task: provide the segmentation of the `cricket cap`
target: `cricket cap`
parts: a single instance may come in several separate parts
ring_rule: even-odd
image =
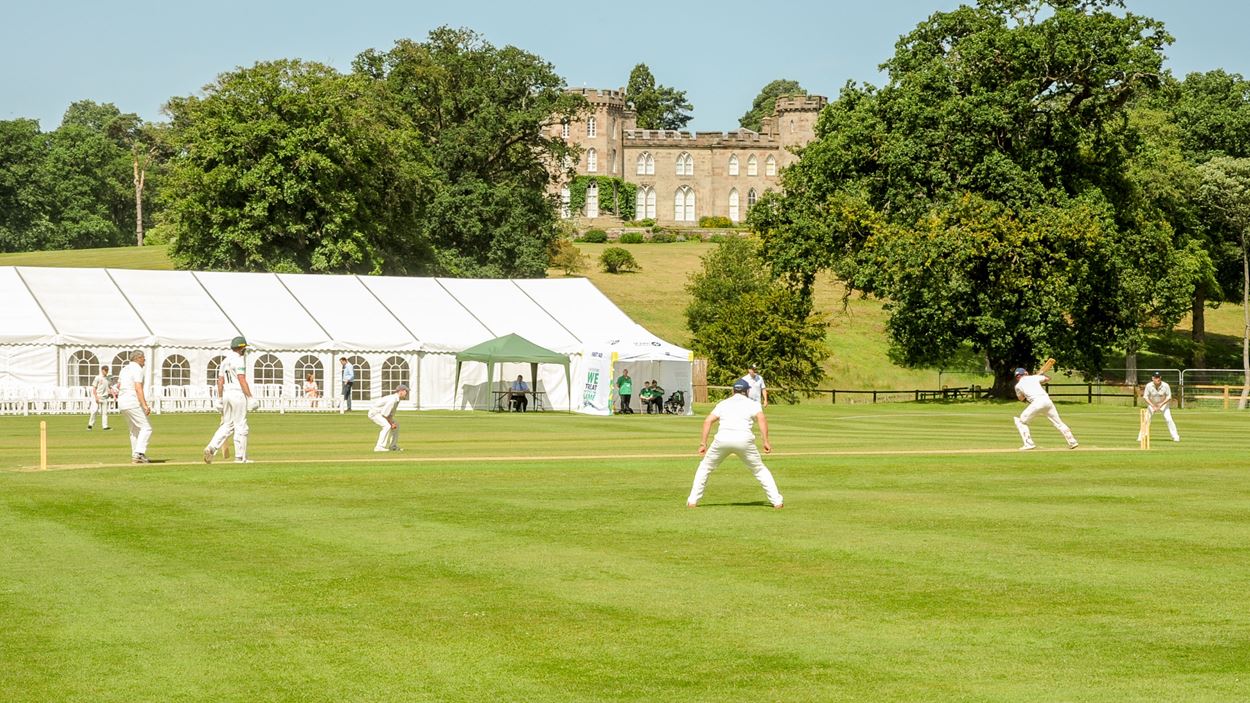
[[[405,384],[401,383],[395,387],[395,392],[408,391],[409,387]]]
[[[733,385],[733,393],[748,393],[750,389],[750,384],[746,381],[742,379],[736,380]]]
[[[1028,375],[1028,371],[1023,368],[1016,368],[1013,374],[1017,377],[1024,375]]]
[[[1151,374],[1152,379],[1153,378],[1160,378],[1162,374],[1158,371],[1156,371]]]
[[[248,346],[246,339],[242,336],[237,336],[232,339],[230,346],[231,349],[244,348]]]

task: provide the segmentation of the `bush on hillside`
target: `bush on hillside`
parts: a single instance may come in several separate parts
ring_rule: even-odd
[[[638,232],[629,232],[619,235],[617,242],[624,244],[635,244],[644,242],[644,237],[642,233]]]
[[[602,252],[599,259],[603,270],[608,273],[618,273],[636,271],[642,269],[628,250],[618,247],[609,247]]]
[[[605,230],[599,229],[591,229],[584,233],[578,241],[589,243],[606,243],[608,240],[608,236]]]
[[[699,227],[704,228],[730,228],[734,226],[733,222],[728,217],[720,216],[705,216],[700,218],[699,223]]]
[[[653,243],[672,243],[678,241],[678,237],[676,234],[669,232],[657,232],[651,236],[649,241]]]

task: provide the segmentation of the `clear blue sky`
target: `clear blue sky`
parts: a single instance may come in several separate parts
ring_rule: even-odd
[[[37,118],[45,131],[56,128],[68,104],[81,98],[110,103],[150,120],[161,119],[160,107],[170,96],[195,94],[217,74],[264,60],[292,58],[320,61],[345,71],[356,54],[368,48],[387,49],[398,38],[424,39],[429,30],[440,25],[473,28],[496,46],[515,45],[549,60],[571,86],[615,88],[624,85],[634,64],[647,63],[659,83],[685,90],[695,109],[691,130],[733,130],[761,87],[775,78],[795,78],[810,92],[835,97],[846,80],[882,82],[876,67],[892,54],[894,41],[931,13],[959,6],[959,0],[794,0],[784,3],[692,0],[673,3],[554,2],[382,0],[370,3],[317,0],[223,0],[195,3],[149,0],[47,0],[9,3],[0,18],[0,119]],[[1250,54],[1242,49],[1250,19],[1250,3],[1239,0],[1127,0],[1129,10],[1163,20],[1177,41],[1168,51],[1168,65],[1176,75],[1219,68],[1250,76]],[[770,7],[783,8],[798,20],[776,20],[767,14]]]

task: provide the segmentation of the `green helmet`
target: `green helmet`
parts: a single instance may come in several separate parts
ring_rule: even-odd
[[[230,347],[232,349],[244,348],[248,346],[246,339],[242,336],[235,336],[231,342]]]

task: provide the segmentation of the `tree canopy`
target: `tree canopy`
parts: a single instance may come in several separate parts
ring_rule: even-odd
[[[773,114],[778,97],[802,95],[806,95],[807,91],[796,81],[788,79],[777,79],[764,86],[754,100],[750,109],[740,118],[739,125],[743,128],[758,132],[761,130],[763,119]]]
[[[655,78],[647,65],[640,62],[632,69],[626,89],[626,101],[637,114],[637,127],[641,129],[653,129],[676,130],[683,128],[693,117],[688,113],[693,107],[686,97],[685,91],[680,91],[673,88],[656,84]]]
[[[897,42],[895,55],[884,64],[890,80],[881,88],[849,84],[818,120],[817,138],[783,176],[784,194],[769,193],[750,214],[750,221],[764,236],[764,255],[779,273],[801,289],[810,286],[819,270],[834,270],[865,292],[890,298],[892,321],[889,330],[899,356],[913,363],[939,363],[963,343],[986,355],[996,373],[996,392],[1007,395],[1011,366],[1032,364],[1042,352],[1062,352],[1061,362],[1088,372],[1099,371],[1109,344],[1132,348],[1146,319],[1176,320],[1183,312],[1175,292],[1192,285],[1198,267],[1189,248],[1177,248],[1165,217],[1131,180],[1130,163],[1141,143],[1127,115],[1131,102],[1162,83],[1162,49],[1171,40],[1158,21],[1113,9],[1114,0],[983,0],[976,5],[934,14]],[[1058,276],[1053,294],[1006,295],[1003,302],[972,307],[957,303],[958,295],[1001,290],[1004,260],[1021,276]],[[948,286],[915,269],[936,241],[956,248],[960,276]],[[924,311],[960,310],[986,319],[947,327],[939,343],[913,329]],[[1063,278],[1079,242],[1086,272]],[[971,247],[950,232],[993,232]],[[1105,282],[1080,281],[1081,276],[1109,276]]]

